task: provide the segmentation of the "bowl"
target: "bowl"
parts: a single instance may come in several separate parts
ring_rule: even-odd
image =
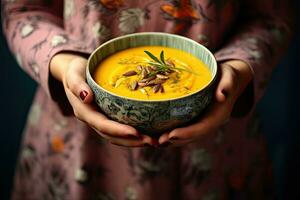
[[[211,102],[215,88],[217,73],[217,63],[212,53],[207,48],[193,40],[182,36],[167,33],[149,32],[131,34],[115,38],[100,45],[89,57],[86,70],[86,74],[87,82],[91,88],[94,94],[95,100],[102,112],[106,114],[110,118],[121,123],[130,125],[134,127],[143,134],[147,134],[153,137],[158,137],[165,132],[186,124],[199,117]],[[195,56],[207,65],[212,75],[211,81],[202,89],[188,95],[176,98],[164,100],[139,100],[121,96],[110,92],[100,86],[94,81],[93,76],[94,71],[101,61],[107,57],[119,51],[138,46],[163,46],[175,48],[189,53]]]

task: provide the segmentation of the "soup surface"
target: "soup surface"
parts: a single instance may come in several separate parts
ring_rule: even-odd
[[[211,81],[211,73],[206,65],[200,60],[194,56],[178,49],[159,46],[143,46],[141,47],[131,48],[116,53],[108,57],[102,61],[95,71],[94,76],[94,80],[101,86],[107,90],[118,95],[135,99],[144,100],[152,100],[171,99],[187,95],[203,88]]]

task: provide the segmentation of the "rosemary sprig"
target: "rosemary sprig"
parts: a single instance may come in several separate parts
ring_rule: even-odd
[[[161,51],[160,55],[160,59],[159,59],[150,52],[148,51],[143,51],[154,61],[150,61],[147,63],[153,65],[157,67],[157,72],[166,72],[170,70],[177,69],[175,70],[183,71],[194,74],[195,75],[200,75],[190,70],[185,68],[175,67],[177,66],[172,66],[169,64],[165,62],[164,53],[164,51]]]

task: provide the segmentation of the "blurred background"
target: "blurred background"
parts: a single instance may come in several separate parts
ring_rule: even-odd
[[[298,30],[294,39],[288,51],[278,66],[274,71],[266,92],[258,107],[258,110],[263,122],[263,129],[268,141],[268,149],[272,162],[275,176],[276,190],[280,199],[300,199],[299,185],[300,175],[300,161],[299,157],[300,149],[300,120],[299,116],[300,110],[300,58],[299,54],[300,48],[300,17],[298,17]],[[23,128],[28,110],[35,91],[36,85],[17,65],[13,57],[9,52],[1,30],[0,31],[0,97],[0,109],[0,117],[0,199],[9,199],[10,190],[12,185],[13,175]],[[296,1],[299,9],[300,2]]]

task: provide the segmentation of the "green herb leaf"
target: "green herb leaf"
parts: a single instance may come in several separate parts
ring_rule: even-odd
[[[160,56],[161,61],[163,64],[167,64],[165,62],[164,55],[164,51],[161,51]]]
[[[148,64],[155,66],[156,66],[157,70],[156,74],[157,73],[162,72],[166,72],[173,69],[180,71],[183,71],[194,74],[195,75],[200,75],[188,69],[187,68],[182,66],[184,68],[173,66],[171,68],[171,65],[165,62],[164,53],[164,51],[161,51],[160,56],[161,61],[151,53],[150,52],[145,50],[144,52],[154,61],[149,61]]]
[[[151,61],[148,62],[148,63],[155,66],[162,66],[162,64],[160,63],[155,62]]]
[[[150,58],[159,63],[161,63],[161,61],[151,53],[148,51],[144,51]]]

